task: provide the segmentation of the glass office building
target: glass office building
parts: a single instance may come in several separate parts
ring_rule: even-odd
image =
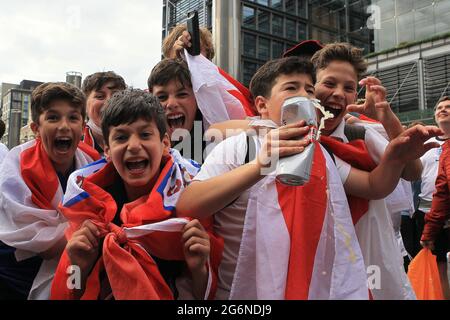
[[[365,49],[367,53],[373,52],[373,31],[367,26],[370,15],[366,12],[371,1],[363,0],[337,0],[333,1],[301,0],[196,0],[163,1],[163,38],[174,25],[184,22],[189,11],[199,10],[200,24],[206,26],[212,30],[216,40],[215,47],[223,50],[223,58],[218,57],[217,64],[231,73],[246,85],[254,73],[263,63],[270,59],[280,57],[284,51],[301,41],[307,39],[316,39],[324,43],[339,41],[347,41]],[[225,38],[229,39],[226,41],[218,41]],[[234,58],[230,59],[231,54]]]

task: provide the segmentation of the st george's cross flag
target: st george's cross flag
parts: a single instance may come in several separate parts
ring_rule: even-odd
[[[163,169],[149,194],[124,205],[120,213],[121,226],[113,223],[117,209],[117,205],[112,196],[103,189],[112,185],[121,178],[112,164],[103,159],[73,173],[69,179],[69,184],[60,209],[68,220],[71,226],[67,233],[67,239],[87,219],[91,220],[99,229],[104,240],[101,250],[101,256],[87,280],[87,287],[82,299],[99,299],[101,291],[101,273],[106,272],[114,298],[119,300],[128,299],[174,299],[171,290],[161,274],[153,257],[166,260],[184,260],[181,236],[181,232],[190,219],[174,218],[175,205],[182,191],[200,168],[195,162],[182,158],[177,150],[171,150],[171,155],[164,160]],[[70,259],[65,251],[57,268],[52,288],[51,299],[74,299],[73,292],[67,285],[69,275],[67,271],[70,266]],[[204,299],[214,297],[216,282],[216,273],[221,257],[223,241],[209,232],[211,244],[208,284]],[[202,221],[207,231],[211,229],[208,221]]]

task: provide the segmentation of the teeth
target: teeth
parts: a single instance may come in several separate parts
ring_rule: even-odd
[[[128,161],[126,162],[126,166],[131,170],[138,169],[142,169],[146,167],[148,163],[148,160],[143,160],[139,161]]]
[[[176,115],[168,116],[167,118],[170,120],[175,120],[183,118],[184,116],[180,114],[181,115]]]

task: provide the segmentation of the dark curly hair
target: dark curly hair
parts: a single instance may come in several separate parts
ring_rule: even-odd
[[[102,132],[105,139],[105,143],[109,146],[109,135],[111,127],[116,127],[122,124],[130,124],[140,119],[143,119],[149,121],[154,121],[159,131],[161,140],[162,140],[167,131],[167,126],[165,112],[158,99],[148,92],[138,89],[128,88],[128,89],[116,92],[107,102],[101,113],[102,120],[101,125]]]

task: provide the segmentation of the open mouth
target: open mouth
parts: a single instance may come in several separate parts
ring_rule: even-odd
[[[126,166],[129,171],[134,174],[138,174],[143,172],[149,164],[149,161],[147,160],[141,160],[137,161],[126,161]]]
[[[72,139],[67,137],[59,137],[54,140],[54,145],[57,151],[58,150],[60,152],[65,152],[69,151],[72,146]]]
[[[327,112],[328,111],[334,115],[334,118],[338,117],[341,113],[343,109],[341,107],[329,105],[325,105],[324,108]]]
[[[179,113],[177,114],[171,114],[167,116],[167,121],[170,128],[183,128],[185,121],[185,117],[183,114]]]

